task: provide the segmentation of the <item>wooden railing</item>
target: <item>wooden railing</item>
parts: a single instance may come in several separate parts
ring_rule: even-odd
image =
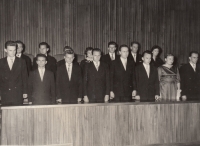
[[[74,146],[120,146],[131,145],[129,146],[137,145],[177,143],[193,142],[200,141],[200,102],[194,102],[155,102],[121,103],[115,103],[83,104],[59,105],[31,106],[2,107],[2,134],[1,141],[3,145],[48,145],[71,144]]]

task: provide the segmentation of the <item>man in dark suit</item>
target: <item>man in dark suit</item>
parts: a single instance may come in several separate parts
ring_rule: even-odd
[[[111,61],[116,60],[114,59],[119,58],[119,54],[118,56],[116,52],[117,47],[117,43],[112,41],[108,43],[108,52],[109,50],[108,54],[107,54],[103,56],[102,56],[101,60],[109,65],[110,68]]]
[[[55,87],[55,81],[53,72],[49,71],[50,70],[45,69],[45,64],[47,64],[47,59],[46,55],[42,54],[38,54],[36,57],[36,62],[38,65],[38,69],[34,70],[35,71],[30,72],[30,74],[28,82],[28,92],[29,104],[39,105],[42,104],[51,104],[55,103],[55,98],[56,94]]]
[[[46,63],[45,68],[49,70],[50,71],[52,71],[55,75],[57,67],[56,64],[57,63],[55,58],[49,55],[48,53],[49,49],[49,46],[46,42],[42,42],[39,44],[39,48],[40,54],[43,54],[47,56],[47,65]],[[38,69],[38,66],[36,62],[36,60],[38,59],[34,58],[33,63],[33,70]]]
[[[2,105],[22,105],[23,103],[23,98],[27,98],[27,80],[28,76],[27,71],[26,64],[24,60],[19,58],[15,57],[17,46],[17,44],[13,41],[8,41],[5,43],[5,47],[4,51],[7,53],[7,57],[0,59],[0,85],[1,101]]]
[[[27,56],[23,54],[24,50],[25,46],[24,48],[25,44],[24,46],[23,42],[20,41],[16,41],[17,45],[17,52],[16,57],[24,59],[26,63],[28,75],[29,75],[29,73],[32,69],[32,64],[31,59]]]
[[[65,64],[65,59],[63,59],[59,61],[57,63],[57,68]],[[73,49],[69,46],[65,46],[63,50],[63,53],[65,53],[65,51],[69,50],[73,51]],[[76,54],[74,54],[73,64],[74,62],[77,66],[78,65],[77,58]]]
[[[97,48],[96,48],[92,50],[93,57],[93,61],[85,65],[84,74],[84,81],[83,79],[84,85],[84,101],[87,102],[107,102],[109,99],[110,86],[109,83],[109,72],[108,65],[100,60],[101,54],[101,50]]]
[[[120,56],[121,57],[111,62],[110,72],[111,84],[110,82],[111,88],[110,97],[114,102],[123,101],[130,101],[132,100],[132,96],[135,96],[136,94],[136,88],[135,71],[135,67],[133,61],[127,59],[129,52],[129,50],[128,46],[124,45],[121,45],[119,49]]]
[[[140,45],[138,42],[133,41],[132,43],[131,41],[131,45],[130,48],[131,52],[129,54],[128,59],[134,62],[135,66],[136,66],[142,63],[142,56],[140,53],[139,55]]]
[[[57,94],[57,100],[58,102],[67,103],[76,103],[81,101],[82,95],[82,74],[81,69],[79,65],[75,63],[73,63],[74,56],[74,52],[71,50],[66,50],[64,53],[65,63],[59,67],[58,67],[56,80]]]
[[[193,100],[200,99],[200,67],[197,63],[198,59],[198,52],[192,51],[189,55],[189,63],[186,64],[181,67],[180,70],[181,83],[182,97],[183,100],[186,100],[186,97],[189,100]]]
[[[144,53],[143,51],[142,57],[143,63],[136,66],[136,76],[137,90],[137,94],[136,99],[145,100],[155,100],[159,99],[160,92],[159,89],[159,84],[158,73],[157,68],[152,65],[150,65],[152,53],[149,51],[145,51]]]

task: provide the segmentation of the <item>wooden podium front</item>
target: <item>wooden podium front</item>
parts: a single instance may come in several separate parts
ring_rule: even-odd
[[[77,104],[33,106],[25,106],[3,107],[1,108],[2,112],[2,120],[1,143],[3,145],[54,145],[77,146],[122,146],[145,145],[150,144],[195,142],[200,140],[200,102],[134,102],[132,103],[110,103],[88,104]]]

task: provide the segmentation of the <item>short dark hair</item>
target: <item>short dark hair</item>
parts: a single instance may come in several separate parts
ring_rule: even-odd
[[[189,53],[189,57],[193,56],[191,55],[194,54],[198,54],[198,55],[200,54],[196,51],[192,51]]]
[[[173,54],[169,53],[167,54],[166,54],[164,58],[166,59],[167,57],[171,56],[175,57]]]
[[[15,46],[17,49],[17,43],[14,41],[7,41],[5,44],[5,46],[6,50],[8,46]]]
[[[41,45],[45,45],[47,49],[48,47],[49,49],[49,45],[45,42],[41,42],[40,44],[39,42],[39,49]]]
[[[88,51],[92,51],[94,49],[91,47],[87,47],[85,50],[84,54],[85,54],[86,56]]]
[[[101,55],[101,49],[97,48],[93,48],[95,49],[92,49],[92,55],[94,51],[99,52],[100,52]]]
[[[68,54],[74,55],[74,51],[72,50],[67,50],[64,52],[64,57],[67,53]]]
[[[24,43],[22,41],[18,40],[14,42],[18,43],[16,44],[21,44],[24,49]]]
[[[140,43],[136,41],[132,41],[131,44],[132,47],[134,45],[132,44],[137,44],[138,45],[138,49],[142,48],[141,47]]]
[[[37,61],[39,57],[41,57],[45,58],[46,62],[47,60],[47,56],[43,54],[37,54],[36,59]]]
[[[129,47],[127,45],[123,44],[124,45],[120,45],[119,50],[120,52],[121,50],[121,48],[124,47],[128,48],[129,51]]]
[[[162,53],[162,50],[160,46],[156,45],[155,45],[151,48],[151,52],[155,51],[154,50],[154,49],[158,49],[160,54],[161,51]]]
[[[152,52],[148,50],[147,50],[142,53],[142,57],[144,57],[145,54],[150,54],[152,57]]]
[[[72,50],[73,52],[73,50],[70,46],[66,46],[63,48],[63,52],[65,52],[67,50]]]
[[[117,43],[113,41],[111,41],[108,43],[108,47],[111,45],[115,45],[116,49],[117,47]]]

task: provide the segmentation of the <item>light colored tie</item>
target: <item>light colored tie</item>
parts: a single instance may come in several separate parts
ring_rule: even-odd
[[[136,63],[136,54],[134,54],[134,60]]]
[[[43,81],[44,73],[44,69],[40,69],[40,73],[41,81]]]
[[[149,65],[146,65],[146,71],[149,79]]]
[[[68,70],[67,68],[68,71],[68,75],[70,81],[71,78],[71,69],[70,71],[71,64],[68,64]]]
[[[14,63],[13,58],[10,58],[9,65],[10,70],[12,70],[13,64]]]
[[[114,57],[114,53],[111,53],[111,60],[115,60]]]
[[[95,66],[97,70],[97,72],[99,67],[98,63],[95,62]]]
[[[193,68],[196,73],[196,64],[193,64]]]
[[[124,61],[123,65],[124,63],[124,69],[126,70],[127,61]]]

